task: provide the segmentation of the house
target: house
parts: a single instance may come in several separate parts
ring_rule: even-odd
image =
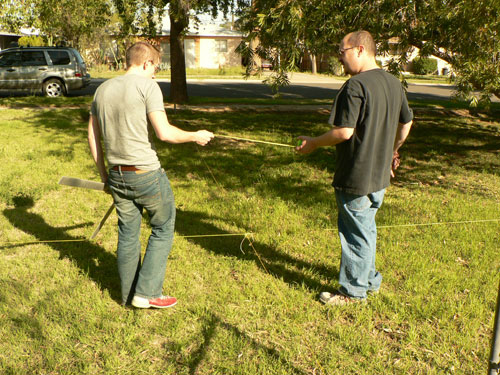
[[[391,38],[389,41],[389,52],[379,53],[376,58],[384,68],[393,58],[397,58],[401,51],[398,48],[397,38]],[[331,53],[332,54],[324,54],[316,57],[316,64],[318,72],[330,72],[332,68],[331,64],[336,65],[333,60],[338,60],[335,54]],[[429,56],[430,59],[435,59],[437,62],[437,69],[435,74],[440,75],[449,75],[452,71],[450,64],[436,56]],[[403,67],[404,69],[403,73],[409,73],[413,72],[413,67],[412,62],[419,54],[419,49],[416,47],[411,47],[409,59],[409,63]],[[299,67],[304,70],[311,70],[311,58],[306,52]]]
[[[13,33],[2,31],[0,29],[0,50],[8,48],[17,46],[17,43],[20,38],[24,36],[34,36],[39,35],[39,31],[35,29],[21,28],[18,33]]]
[[[1,31],[0,32],[0,50],[2,50],[11,47],[15,42],[16,44],[18,40],[22,35],[7,32]]]
[[[402,52],[398,47],[398,42],[397,38],[391,38],[389,41],[389,52],[382,54],[377,54],[377,59],[384,67],[393,58],[398,56]],[[437,61],[437,69],[435,74],[440,75],[449,75],[452,69],[450,64],[444,60],[438,57],[432,55],[427,57],[430,59],[433,59]],[[413,68],[412,63],[415,58],[419,55],[420,50],[416,47],[411,47],[410,53],[408,58],[409,62],[404,68],[404,72],[413,72]]]
[[[224,27],[220,24],[212,23],[203,23],[197,26],[190,26],[184,38],[185,60],[187,68],[220,68],[232,66],[242,66],[242,56],[235,51],[243,38],[243,34],[241,32],[229,29]],[[170,22],[166,16],[161,33],[157,38],[160,44],[162,53],[162,63],[170,67]]]

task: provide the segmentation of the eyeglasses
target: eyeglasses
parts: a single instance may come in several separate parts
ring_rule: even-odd
[[[342,48],[338,50],[339,55],[343,55],[346,51],[354,48],[356,48],[359,46],[354,46],[352,47],[351,47],[343,49]]]

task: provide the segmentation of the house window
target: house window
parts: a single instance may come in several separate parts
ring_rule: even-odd
[[[215,51],[221,53],[227,52],[228,50],[227,44],[227,40],[215,40]]]
[[[161,61],[162,65],[165,64],[166,66],[170,66],[170,43],[165,41],[166,42],[161,42]]]

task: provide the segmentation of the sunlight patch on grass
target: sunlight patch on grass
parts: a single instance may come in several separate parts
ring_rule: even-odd
[[[331,308],[317,302],[317,293],[337,287],[340,249],[336,228],[336,209],[331,180],[335,165],[335,149],[323,149],[304,157],[287,148],[217,139],[207,146],[157,144],[159,156],[173,187],[177,209],[176,236],[167,269],[164,292],[180,298],[177,306],[166,311],[138,310],[119,306],[119,279],[116,264],[116,213],[112,214],[95,242],[86,240],[111,203],[111,197],[103,193],[57,185],[62,175],[99,180],[86,146],[85,99],[58,108],[3,109],[0,113],[0,231],[1,241],[79,240],[75,242],[0,244],[0,349],[0,372],[16,374],[40,373],[187,374],[239,373],[244,374],[308,374],[385,373],[408,374],[478,373],[486,371],[497,285],[499,224],[496,220],[499,216],[499,162],[500,137],[498,120],[444,110],[417,109],[414,129],[401,152],[403,160],[379,214],[377,266],[385,278],[380,294],[369,297],[369,304]],[[326,116],[313,112],[248,112],[210,113],[179,111],[168,116],[173,123],[188,130],[207,129],[217,133],[291,144],[298,135],[320,134],[328,128]],[[150,231],[144,219],[140,238],[144,248]],[[197,235],[237,234],[224,237],[189,237]]]

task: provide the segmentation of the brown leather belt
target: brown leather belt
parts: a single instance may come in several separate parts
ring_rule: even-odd
[[[143,171],[133,166],[124,165],[120,166],[114,166],[112,169],[116,171]]]

